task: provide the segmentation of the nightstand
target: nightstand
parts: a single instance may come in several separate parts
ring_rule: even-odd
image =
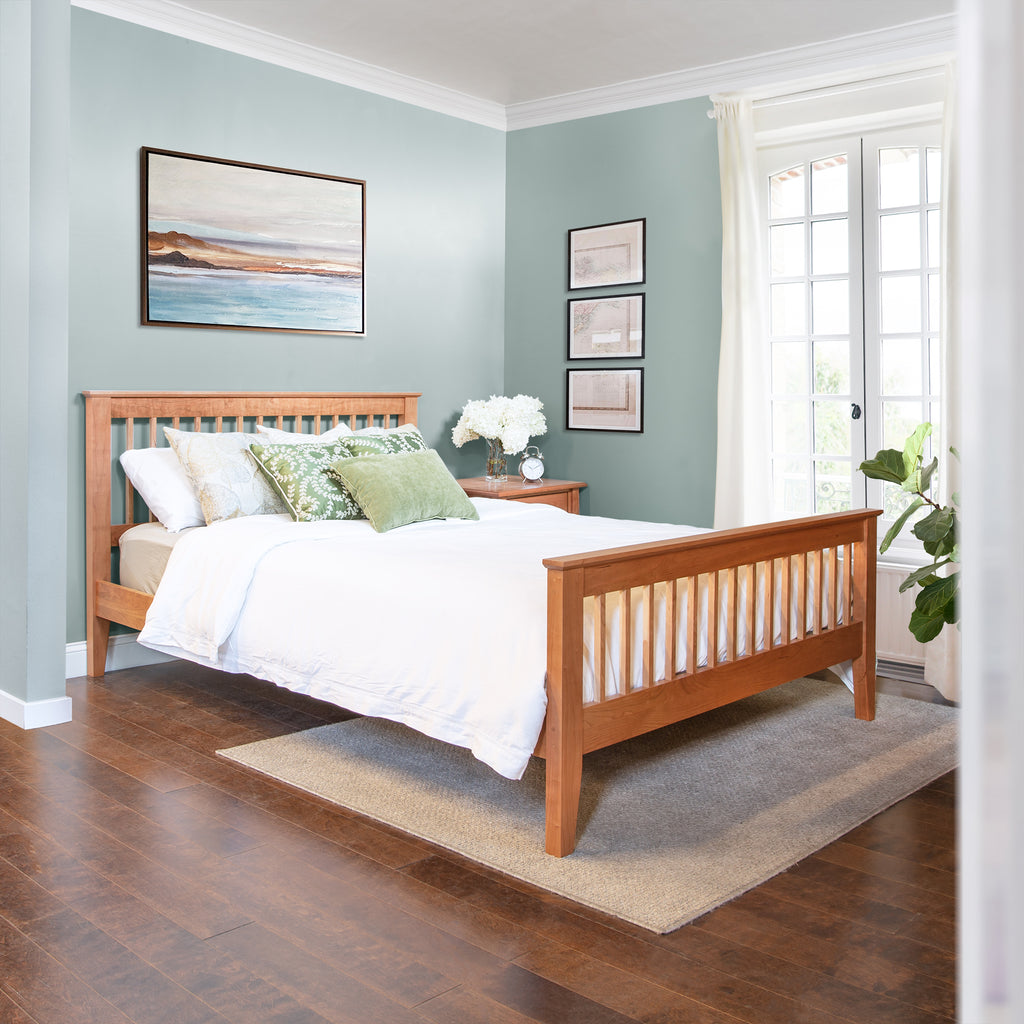
[[[587,486],[586,482],[559,480],[543,480],[536,482],[527,482],[518,477],[510,476],[508,480],[501,482],[485,480],[484,476],[457,480],[468,496],[492,498],[524,502],[549,504],[575,514],[579,514],[579,494],[581,489]]]

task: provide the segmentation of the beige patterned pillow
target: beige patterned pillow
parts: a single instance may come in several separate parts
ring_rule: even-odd
[[[250,444],[264,440],[259,435],[239,432],[205,433],[182,431],[165,426],[165,434],[196,491],[207,525],[222,520],[244,516],[283,513],[289,511],[281,498],[267,480],[248,450]]]

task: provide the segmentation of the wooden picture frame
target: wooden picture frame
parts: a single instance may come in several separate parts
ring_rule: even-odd
[[[567,360],[637,358],[644,357],[645,333],[645,296],[642,292],[610,296],[567,299]]]
[[[646,268],[645,250],[646,218],[572,229],[568,233],[568,290],[644,283]]]
[[[566,370],[566,430],[592,430],[643,433],[643,369],[638,367],[624,368]]]
[[[365,250],[365,182],[360,180],[144,147],[140,150],[141,236],[141,323],[145,325],[351,335],[365,334],[364,254]]]

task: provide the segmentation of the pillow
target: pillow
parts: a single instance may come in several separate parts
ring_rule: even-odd
[[[355,456],[384,455],[405,453],[425,450],[429,447],[418,430],[414,427],[408,430],[401,428],[380,434],[366,434],[358,433],[343,440],[349,454]]]
[[[259,435],[236,432],[208,433],[182,431],[165,426],[165,433],[195,490],[207,524],[240,516],[284,513],[288,508],[262,473],[247,447],[259,439]]]
[[[434,449],[425,449],[402,454],[340,459],[331,464],[328,473],[342,482],[358,503],[376,531],[382,533],[404,525],[434,519],[446,518],[479,519],[477,510]]]
[[[267,444],[286,444],[327,443],[342,437],[352,436],[353,432],[347,423],[341,422],[338,425],[318,435],[285,430],[260,424],[256,427],[257,432],[262,436],[260,440]]]
[[[170,532],[175,533],[187,528],[204,525],[205,518],[194,488],[172,447],[157,448],[125,450],[120,456],[120,462],[129,481],[161,524]]]
[[[251,446],[252,457],[284,502],[293,519],[297,521],[318,521],[328,519],[360,519],[364,517],[357,503],[339,481],[325,472],[333,462],[351,457],[343,440],[335,442],[298,444],[291,443],[264,445],[256,443]]]
[[[406,433],[407,434],[414,434],[422,437],[421,433],[414,424],[403,424],[396,427],[369,426],[355,430],[355,435],[378,436],[383,436]]]

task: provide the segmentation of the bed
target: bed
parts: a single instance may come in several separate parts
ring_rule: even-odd
[[[858,510],[734,530],[662,536],[656,528],[629,534],[656,539],[580,551],[576,545],[537,559],[536,573],[542,573],[541,686],[543,701],[533,753],[546,761],[545,850],[558,858],[574,851],[584,754],[845,662],[855,717],[869,721],[875,714],[875,606],[876,510]],[[123,392],[85,391],[86,414],[87,647],[89,676],[104,675],[111,623],[142,630],[155,595],[118,581],[119,541],[153,516],[122,473],[121,454],[160,445],[163,428],[213,433],[255,430],[256,425],[317,436],[330,429],[391,430],[416,423],[418,393]],[[550,508],[480,499],[481,521],[504,518],[523,535],[549,532],[549,547],[570,530],[590,530],[583,537],[616,537],[615,524]],[[430,543],[430,536],[477,538],[472,522],[445,532],[428,526],[393,531],[404,543]],[[282,529],[271,516],[243,527],[255,535]],[[192,531],[211,543],[212,529]],[[372,535],[348,529],[346,539]],[[527,522],[515,517],[528,512],[540,518]],[[371,544],[360,542],[352,551],[369,551]]]

